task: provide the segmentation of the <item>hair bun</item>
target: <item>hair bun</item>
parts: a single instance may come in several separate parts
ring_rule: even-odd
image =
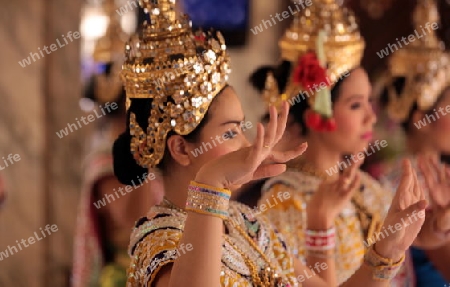
[[[287,84],[287,82],[290,76],[291,70],[291,62],[284,60],[279,65],[275,66],[262,66],[257,69],[250,75],[249,80],[253,87],[260,93],[264,90],[267,74],[270,72],[272,72],[275,78],[280,89],[284,90]]]
[[[141,178],[148,170],[144,168],[137,164],[130,151],[130,147],[131,137],[128,130],[119,136],[115,141],[113,147],[113,161],[114,173],[117,178],[122,184],[131,185],[133,180],[136,181],[137,177]]]
[[[262,66],[257,69],[250,75],[249,80],[249,81],[254,88],[260,93],[264,90],[265,85],[266,77],[269,72],[274,72],[274,67],[270,66]]]

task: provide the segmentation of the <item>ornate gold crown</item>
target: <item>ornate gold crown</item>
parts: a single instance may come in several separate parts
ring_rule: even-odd
[[[450,85],[450,55],[445,50],[444,44],[438,39],[431,25],[439,22],[439,14],[434,0],[419,0],[413,15],[414,27],[418,38],[408,45],[394,52],[389,61],[389,76],[387,87],[389,98],[389,103],[387,107],[387,112],[392,119],[400,121],[404,121],[408,116],[414,103],[417,103],[419,109],[425,111],[429,109],[434,105],[445,88]],[[395,89],[393,83],[397,77],[403,77],[406,79],[405,86],[401,94],[397,94]]]
[[[282,59],[287,60],[293,63],[294,69],[300,57],[311,51],[316,51],[316,47],[317,39],[320,31],[324,31],[326,35],[324,42],[324,48],[329,82],[334,83],[345,74],[360,65],[361,60],[365,46],[365,42],[360,34],[359,29],[352,11],[340,7],[335,0],[314,0],[311,6],[307,7],[295,15],[291,26],[285,33],[279,43]],[[265,93],[265,100],[267,105],[279,104],[283,100],[287,100],[296,96],[302,90],[307,89],[297,85],[290,79],[284,92],[281,93],[267,86],[267,90],[271,90],[273,94]],[[314,95],[311,95],[310,101],[314,101]],[[271,83],[273,79],[268,79],[267,84]]]
[[[104,73],[95,76],[96,97],[100,103],[116,101],[123,88],[123,85],[120,79],[121,66],[124,60],[123,48],[129,36],[122,30],[120,23],[120,17],[116,11],[117,8],[113,0],[105,0],[103,3],[103,7],[106,13],[109,17],[109,23],[105,35],[98,39],[93,52],[93,58],[95,62],[104,63],[111,63],[112,65],[110,74],[108,76]]]
[[[169,132],[173,131],[181,135],[186,135],[192,132],[202,120],[215,96],[225,87],[230,71],[225,42],[221,34],[206,33],[199,31],[194,34],[191,27],[191,22],[187,16],[177,13],[175,9],[175,0],[146,0],[140,2],[141,7],[150,14],[150,22],[145,22],[142,33],[138,36],[132,37],[131,42],[126,44],[126,60],[122,68],[122,78],[124,82],[127,96],[127,111],[132,99],[141,98],[152,99],[152,107],[148,121],[148,127],[145,133],[138,124],[134,113],[130,112],[130,130],[132,137],[131,150],[137,162],[143,167],[155,167],[161,160],[164,154],[166,137]]]

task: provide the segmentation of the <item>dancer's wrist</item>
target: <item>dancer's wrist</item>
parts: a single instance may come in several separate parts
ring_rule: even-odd
[[[203,174],[204,173],[201,173],[197,174],[194,180],[195,182],[217,188],[221,188],[221,189],[225,188],[225,185],[219,179],[215,178],[215,176]]]
[[[382,242],[385,240],[381,240],[373,245],[373,250],[382,257],[384,258],[388,258],[394,262],[398,262],[405,255],[405,251],[403,250],[398,250],[394,248],[387,242]]]

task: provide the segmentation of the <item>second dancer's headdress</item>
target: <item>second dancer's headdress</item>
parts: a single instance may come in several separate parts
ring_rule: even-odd
[[[299,13],[295,14],[292,24],[279,43],[282,59],[290,61],[293,67],[285,89],[280,93],[277,83],[272,74],[268,73],[265,90],[263,94],[266,105],[277,105],[284,100],[288,100],[292,105],[301,100],[305,100],[305,92],[313,112],[310,117],[316,119],[314,124],[310,121],[310,128],[321,130],[333,130],[332,117],[331,99],[329,89],[339,79],[344,77],[353,69],[359,66],[365,46],[365,42],[360,34],[354,15],[350,10],[340,7],[335,0],[318,0],[312,2],[312,6],[306,8]],[[322,87],[317,91],[316,86]],[[322,117],[322,123],[319,122]]]

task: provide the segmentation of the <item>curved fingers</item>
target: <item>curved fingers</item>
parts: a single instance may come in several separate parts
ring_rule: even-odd
[[[413,179],[412,170],[411,164],[409,160],[404,160],[403,165],[403,172],[399,186],[397,189],[396,193],[392,202],[392,206],[393,208],[402,210],[405,206],[405,197],[407,197],[411,187],[413,183]]]
[[[300,156],[306,151],[307,147],[307,143],[306,142],[293,149],[294,150],[284,151],[272,151],[270,158],[274,163],[284,163]]]
[[[266,178],[273,177],[278,175],[282,173],[286,170],[286,165],[284,164],[268,164],[266,165],[262,165],[258,166],[258,167],[253,174],[253,176],[252,180],[256,180]]]
[[[266,145],[270,146],[269,149],[273,148],[275,144],[275,138],[277,133],[278,119],[278,114],[276,109],[274,106],[270,106],[269,110],[270,118],[269,122],[267,126],[267,133],[265,134],[264,141],[264,145]]]
[[[413,187],[412,192],[410,198],[411,199],[409,203],[410,204],[416,202],[417,202],[423,198],[424,197],[422,187],[421,189],[421,185],[418,179],[417,173],[414,170],[413,175]]]
[[[338,183],[338,188],[340,191],[348,189],[350,185],[352,185],[354,181],[356,173],[357,173],[358,165],[356,164],[354,164],[349,167],[351,168],[346,168],[340,176],[337,185]]]
[[[357,172],[357,174],[355,174],[349,186],[345,189],[343,191],[341,194],[345,195],[347,197],[351,195],[357,190],[360,185],[360,176]]]
[[[431,167],[431,163],[430,159],[422,157],[420,157],[418,161],[419,163],[419,168],[421,172],[422,172],[425,179],[426,184],[429,190],[430,189],[434,189],[434,187],[436,183],[435,177],[432,175],[434,174],[432,169]]]
[[[260,123],[258,123],[257,128],[257,132],[256,137],[250,151],[248,155],[248,159],[251,163],[253,165],[259,164],[258,162],[260,159],[263,152],[264,146],[263,148],[264,142],[264,137],[265,133],[264,126]]]
[[[281,113],[279,117],[278,116],[277,130],[274,141],[274,145],[280,141],[285,131],[288,117],[289,113],[289,104],[285,101],[283,101],[282,106]]]

